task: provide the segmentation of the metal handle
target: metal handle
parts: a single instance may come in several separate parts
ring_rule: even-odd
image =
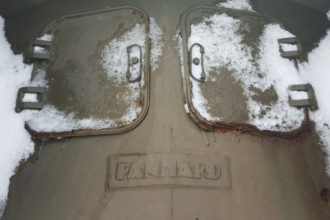
[[[41,87],[22,87],[18,90],[16,102],[16,106],[15,111],[18,113],[25,109],[34,110],[41,110],[47,102],[47,88]],[[38,96],[38,101],[36,102],[24,102],[23,99],[26,93],[35,94]]]
[[[137,45],[138,44],[134,44],[127,47],[127,55],[128,59],[127,68],[126,76],[127,80],[129,83],[133,83],[141,80],[142,72],[142,50],[141,46]],[[132,66],[138,63],[138,61],[140,65],[139,72],[138,76],[134,79],[131,79],[131,75],[132,75],[130,70],[131,66]],[[131,49],[134,47],[138,47],[139,49],[139,58],[133,57],[131,61],[131,55],[130,57]]]
[[[194,79],[199,82],[205,82],[206,76],[204,70],[204,52],[204,48],[201,44],[197,43],[195,43],[190,47],[189,54],[189,75]],[[192,67],[193,63],[197,65],[199,64],[199,62],[198,57],[196,61],[195,59],[197,58],[192,59],[192,51],[194,46],[198,46],[200,48],[201,58],[200,57],[201,62],[200,62],[202,70],[200,79],[196,78],[192,73]]]

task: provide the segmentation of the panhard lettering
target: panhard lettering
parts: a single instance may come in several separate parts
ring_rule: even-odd
[[[202,187],[221,188],[226,189],[231,187],[231,180],[229,168],[229,158],[227,157],[201,155],[183,154],[177,154],[157,153],[159,154],[137,155],[120,155],[110,156],[109,184],[111,189],[130,187],[165,186],[191,186]]]

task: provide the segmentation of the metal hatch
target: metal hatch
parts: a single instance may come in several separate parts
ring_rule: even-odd
[[[45,77],[48,82],[47,95],[47,103],[65,114],[74,114],[76,119],[94,118],[111,122],[106,127],[88,129],[76,128],[71,130],[41,131],[34,129],[30,122],[26,122],[26,128],[34,138],[47,138],[112,134],[125,132],[137,126],[144,118],[148,110],[149,102],[149,19],[147,14],[142,10],[132,7],[120,7],[116,8],[98,10],[61,17],[50,23],[43,31],[43,36],[53,36],[50,45],[46,50],[48,58],[44,59],[33,52],[27,55],[25,59],[34,62],[32,82],[41,72],[45,72]],[[138,26],[143,29],[144,39],[140,42],[133,37],[127,40],[124,35]],[[122,38],[126,39],[120,45],[126,47],[112,50],[109,56],[104,52],[105,48],[112,49],[110,43]],[[138,108],[135,115],[130,115],[129,122],[121,120],[132,108]],[[118,70],[118,65],[122,71],[114,72]],[[119,54],[126,54],[118,58]]]
[[[251,30],[245,31],[242,25],[238,31],[244,36],[242,40],[247,47],[251,48],[253,60],[259,56],[259,50],[256,46],[259,38],[263,32],[263,28],[268,24],[278,24],[283,27],[277,20],[267,16],[252,12],[238,10],[218,7],[197,6],[189,9],[182,13],[180,17],[180,34],[182,38],[183,66],[183,70],[185,98],[190,116],[200,127],[206,130],[217,131],[247,133],[257,135],[274,136],[286,138],[294,138],[307,129],[309,122],[308,109],[300,109],[302,117],[298,127],[284,131],[268,129],[260,129],[256,126],[249,123],[248,109],[246,105],[247,99],[242,88],[238,82],[234,80],[232,70],[223,65],[218,69],[214,69],[206,76],[204,65],[206,61],[205,59],[207,48],[203,45],[202,38],[200,42],[188,44],[192,25],[201,23],[205,17],[210,17],[214,15],[227,15],[232,18],[239,21],[243,24],[248,24]],[[209,105],[210,110],[215,115],[215,119],[211,120],[207,119],[200,114],[193,102],[193,83],[200,85],[200,89]],[[265,103],[274,101],[277,95],[275,90],[271,87],[265,91],[255,90],[255,99]],[[199,66],[199,72],[193,71],[196,66]],[[240,59],[233,62],[239,63]],[[214,80],[208,80],[212,76]],[[221,76],[214,74],[218,72]],[[297,48],[301,51],[301,46]],[[193,54],[193,50],[198,51]],[[208,25],[207,20],[204,24]]]

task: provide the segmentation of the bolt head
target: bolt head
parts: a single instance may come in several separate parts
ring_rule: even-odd
[[[133,57],[131,60],[131,61],[133,65],[138,63],[139,61],[140,60],[136,57]]]
[[[193,62],[195,65],[199,65],[200,61],[200,59],[199,58],[195,58],[194,57]]]

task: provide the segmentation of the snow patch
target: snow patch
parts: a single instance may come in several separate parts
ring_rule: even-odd
[[[328,20],[330,21],[330,10],[329,10],[326,15],[327,15]]]
[[[30,154],[34,152],[34,144],[31,140],[30,136],[24,128],[24,122],[25,120],[24,115],[15,113],[16,98],[18,89],[28,83],[30,79],[32,68],[32,66],[23,64],[23,59],[22,55],[14,55],[10,48],[10,46],[5,37],[4,26],[4,20],[0,15],[0,92],[1,96],[0,109],[0,138],[1,142],[0,147],[0,218],[6,203],[10,178],[15,172],[15,170],[21,160],[27,159]]]
[[[277,39],[292,36],[290,33],[280,28],[280,26],[275,24],[267,25],[260,39],[260,57],[254,64],[251,48],[241,43],[244,38],[237,32],[242,25],[240,21],[225,14],[215,15],[204,18],[203,22],[191,26],[191,35],[188,40],[188,49],[195,43],[202,43],[205,49],[204,62],[204,68],[207,80],[213,81],[214,79],[208,74],[213,69],[217,69],[221,67],[225,67],[234,72],[233,76],[237,82],[241,84],[245,95],[248,99],[249,123],[255,125],[260,129],[267,129],[283,131],[291,130],[299,127],[304,117],[303,111],[293,108],[288,105],[288,93],[287,89],[290,84],[300,83],[304,82],[299,77],[293,63],[285,59],[280,56],[279,47]],[[214,121],[220,118],[210,115],[207,101],[201,93],[198,81],[192,80],[193,104],[204,119]],[[251,98],[255,93],[249,89],[252,87],[257,88],[263,92],[274,86],[278,96],[278,100],[270,110],[269,106],[256,101]],[[193,65],[193,72],[196,78],[200,76],[196,75],[201,72],[198,66]],[[200,55],[195,55],[193,49],[193,57]]]
[[[37,40],[52,41],[53,37],[53,35],[49,34],[44,34],[44,35],[38,38],[37,39]]]
[[[33,80],[28,83],[30,85],[28,86],[39,87],[46,87],[47,89],[48,85],[48,82],[45,77],[46,77],[46,71],[42,69],[38,69],[34,72],[36,72],[35,77],[34,75]]]
[[[187,103],[185,103],[184,106],[185,111],[188,115],[190,113],[189,108]]]
[[[143,55],[145,52],[145,28],[144,24],[136,24],[134,27],[121,36],[110,41],[105,47],[102,53],[102,60],[100,61],[103,67],[106,71],[109,78],[117,83],[122,83],[127,82],[126,73],[128,65],[127,54],[127,47],[136,44],[141,46]],[[135,78],[139,70],[133,69],[131,78]],[[131,54],[131,57],[137,56],[140,60],[139,54]],[[142,54],[142,60],[138,62],[144,62],[144,57]],[[140,65],[134,65],[133,68],[136,66]],[[131,52],[134,53],[134,51]]]
[[[194,106],[201,116],[205,118],[210,121],[215,121],[220,120],[220,118],[212,116],[208,111],[209,110],[207,107],[208,103],[207,101],[202,94],[200,88],[195,80],[192,80],[192,101]],[[174,37],[177,39],[180,58],[180,66],[183,83],[184,92],[185,98],[186,96],[186,88],[184,72],[183,55],[182,42],[182,38],[181,34],[178,29]],[[186,112],[188,113],[190,112],[187,103],[185,103],[184,107]]]
[[[330,176],[330,98],[329,100],[330,88],[329,84],[330,82],[330,70],[329,66],[330,60],[330,28],[327,32],[326,36],[322,39],[318,45],[318,47],[308,54],[308,63],[303,63],[299,65],[300,74],[304,80],[312,84],[314,89],[318,104],[319,110],[314,112],[310,112],[310,117],[315,123],[317,131],[320,135],[321,142],[326,146],[326,150],[328,155],[328,173]]]
[[[34,53],[40,53],[44,54],[48,53],[46,49],[42,47],[38,46],[34,46],[33,51],[34,49]]]
[[[126,81],[127,59],[127,53],[126,49],[129,45],[136,44],[141,45],[144,55],[145,49],[144,47],[145,43],[145,28],[144,24],[136,24],[134,28],[133,28],[122,36],[118,38],[111,41],[105,48],[102,55],[103,60],[102,63],[103,67],[107,70],[108,76],[118,82]],[[151,46],[150,57],[151,71],[155,71],[158,67],[158,58],[162,55],[163,41],[163,31],[157,23],[155,19],[151,17],[150,20],[150,32]]]
[[[94,118],[80,119],[82,120],[75,119],[74,113],[66,114],[58,110],[53,106],[47,104],[42,110],[37,112],[33,111],[26,111],[22,112],[25,116],[30,127],[37,131],[50,132],[54,132],[67,131],[81,129],[100,129],[108,127],[114,123],[112,121],[100,120]]]
[[[288,51],[297,51],[298,49],[297,45],[287,44],[281,44],[280,47],[281,47],[283,51],[287,52]]]
[[[37,94],[33,93],[25,93],[23,98],[22,101],[25,102],[38,102]]]
[[[142,110],[142,107],[137,105],[136,101],[140,95],[140,90],[144,85],[144,73],[142,67],[142,77],[139,82],[131,83],[127,83],[126,73],[128,65],[127,56],[127,47],[134,44],[140,45],[142,50],[142,58],[139,54],[139,50],[137,47],[133,47],[130,56],[140,58],[139,62],[144,63],[145,45],[145,26],[142,24],[136,24],[133,28],[118,38],[111,40],[105,47],[102,53],[102,58],[101,63],[106,71],[109,78],[115,82],[127,88],[128,90],[124,97],[127,104],[131,105],[130,106],[124,116],[120,120],[127,124],[132,123]],[[139,73],[139,64],[131,66],[131,79],[135,79]],[[157,34],[154,32],[155,36]],[[156,58],[154,61],[156,62]]]
[[[294,100],[303,99],[308,99],[308,95],[307,92],[303,91],[289,91],[289,96],[292,97],[290,98]]]
[[[267,105],[260,105],[254,101],[249,100],[250,122],[255,125],[260,129],[267,129],[283,131],[288,131],[300,127],[302,120],[303,122],[304,116],[303,111],[289,106],[288,101],[288,87],[293,84],[301,84],[305,82],[299,75],[294,65],[294,63],[280,56],[279,47],[277,39],[291,37],[294,35],[284,30],[277,24],[271,24],[266,26],[263,34],[260,39],[260,58],[258,61],[259,67],[263,75],[262,79],[255,78],[257,87],[264,91],[262,88],[266,89],[273,85],[278,97],[277,102],[271,106],[270,111]],[[264,115],[261,114],[262,111],[267,113]]]
[[[237,9],[241,10],[245,10],[249,11],[254,12],[251,5],[250,6],[249,0],[227,0],[226,2],[222,2],[217,4],[218,7],[223,7]]]

